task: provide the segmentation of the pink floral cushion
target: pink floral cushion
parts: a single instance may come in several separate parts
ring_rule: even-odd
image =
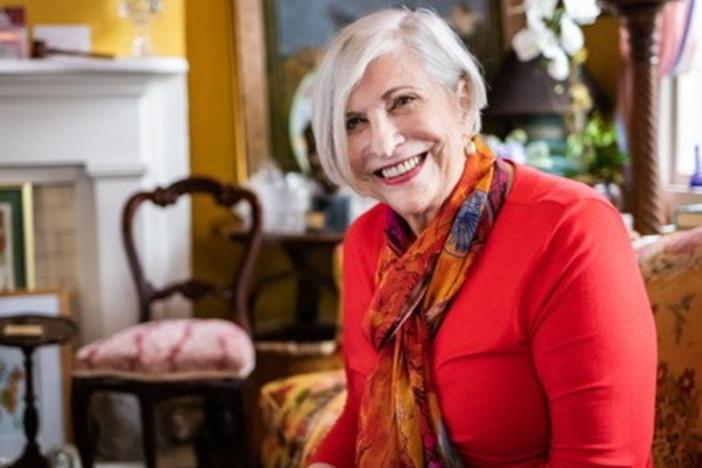
[[[75,375],[79,376],[120,375],[133,378],[156,379],[174,379],[212,377],[235,377],[242,378],[248,376],[254,368],[255,354],[251,339],[245,331],[229,321],[214,319],[179,319],[148,322],[130,327],[108,338],[91,343],[78,349]]]

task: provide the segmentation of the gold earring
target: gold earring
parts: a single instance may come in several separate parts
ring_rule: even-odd
[[[477,152],[477,148],[475,144],[471,138],[466,145],[465,150],[467,155],[471,155]]]

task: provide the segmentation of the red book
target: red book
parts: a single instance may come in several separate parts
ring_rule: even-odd
[[[26,16],[24,7],[0,7],[0,59],[7,58],[28,58],[28,50],[26,26]]]

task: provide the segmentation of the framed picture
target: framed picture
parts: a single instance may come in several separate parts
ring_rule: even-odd
[[[37,438],[42,451],[63,444],[68,437],[69,431],[69,396],[72,353],[70,346],[59,347],[54,345],[37,348],[33,356],[34,385],[39,416],[39,430]],[[25,377],[22,352],[17,348],[0,346],[0,454],[11,460],[20,456],[25,444],[25,438],[23,426]],[[55,289],[30,291],[0,292],[0,317],[30,312],[56,316],[69,316],[68,295],[65,290]]]
[[[271,154],[276,163],[285,170],[308,171],[305,138],[309,139],[309,100],[310,72],[315,66],[326,44],[339,29],[367,13],[393,5],[402,5],[412,8],[424,7],[435,11],[447,21],[464,41],[480,62],[488,82],[496,72],[504,54],[508,0],[405,0],[401,1],[375,0],[362,0],[351,2],[343,0],[235,0],[239,73],[244,105],[243,113],[246,119],[246,128],[237,132],[245,134],[248,155]],[[270,135],[269,147],[261,143],[261,135],[266,129]],[[264,64],[258,63],[254,57],[259,51],[266,58]],[[247,165],[254,170],[258,162],[249,160]],[[262,109],[262,103],[267,103],[269,109]],[[256,20],[261,15],[260,27]]]
[[[34,255],[32,186],[28,183],[14,185],[0,185],[0,291],[9,291],[22,288],[30,289],[34,287]]]

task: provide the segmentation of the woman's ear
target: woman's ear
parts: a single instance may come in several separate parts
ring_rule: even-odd
[[[470,99],[469,86],[467,81],[465,77],[458,80],[455,91],[458,99],[458,102],[462,110],[464,118],[468,118],[471,113],[470,110]]]

